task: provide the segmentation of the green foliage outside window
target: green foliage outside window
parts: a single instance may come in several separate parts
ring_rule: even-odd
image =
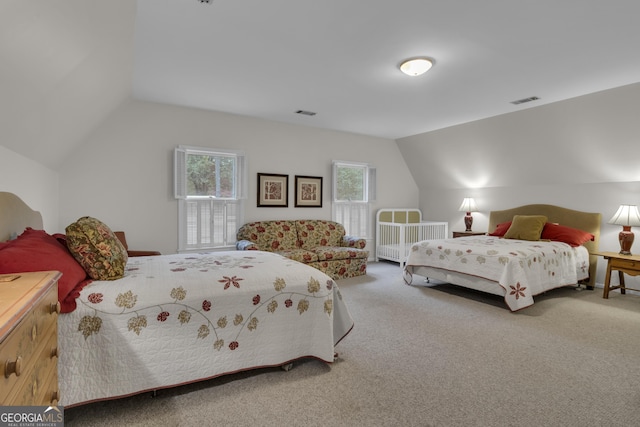
[[[225,156],[215,156],[195,154],[187,154],[187,194],[190,196],[212,196],[218,198],[232,198],[235,196],[234,185],[235,163],[235,157]]]
[[[337,200],[344,201],[366,201],[365,194],[365,186],[366,168],[357,166],[345,166],[339,165],[336,171],[337,175],[336,183],[337,189]]]

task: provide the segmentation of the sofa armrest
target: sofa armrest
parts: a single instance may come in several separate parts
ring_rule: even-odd
[[[347,247],[351,247],[359,249],[364,249],[366,245],[366,241],[365,239],[347,235],[343,237],[342,245],[340,246]]]
[[[259,250],[259,248],[256,243],[246,240],[241,240],[236,242],[236,249],[239,250]]]

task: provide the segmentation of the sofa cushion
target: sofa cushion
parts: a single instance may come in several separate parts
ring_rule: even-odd
[[[318,269],[331,277],[335,280],[340,279],[359,276],[365,274],[367,265],[366,259],[360,259],[348,258],[350,259],[327,261],[320,261],[307,264]]]
[[[368,258],[368,251],[360,250],[357,249],[344,247],[345,248],[337,247],[318,247],[314,251],[319,261],[326,261],[347,259],[354,258]]]
[[[313,250],[318,247],[323,246],[334,246],[341,247],[345,231],[344,227],[340,224],[332,221],[318,220],[299,220],[295,222],[297,229],[299,243],[299,247],[304,249]]]
[[[246,240],[256,244],[259,250],[274,252],[280,251],[298,249],[296,228],[294,222],[284,220],[282,221],[261,221],[244,224],[238,231],[236,236],[238,241]]]
[[[274,252],[278,254],[290,259],[303,263],[309,263],[318,261],[318,255],[312,251],[307,250],[303,249],[291,249],[293,250],[277,251]]]

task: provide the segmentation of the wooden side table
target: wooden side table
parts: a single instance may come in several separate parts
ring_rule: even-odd
[[[636,255],[624,255],[614,252],[592,252],[593,255],[601,256],[607,260],[607,267],[603,294],[603,298],[607,299],[609,295],[610,290],[620,289],[621,294],[625,294],[627,289],[640,291],[640,289],[629,288],[625,286],[624,273],[634,276],[640,275],[640,256]],[[612,272],[618,270],[619,285],[615,286],[611,286],[611,276]]]
[[[452,237],[455,238],[467,236],[471,236],[486,235],[486,232],[465,231],[464,231],[453,231],[452,233]]]

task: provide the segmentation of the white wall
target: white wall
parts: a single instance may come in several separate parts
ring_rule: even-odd
[[[58,232],[59,212],[58,173],[42,165],[0,145],[0,191],[15,193],[29,206],[42,214],[44,229],[51,233]]]
[[[603,220],[600,250],[619,251],[617,235],[621,228],[606,223],[620,204],[640,204],[640,119],[640,83],[551,104],[397,140],[398,145],[420,189],[420,207],[429,218],[450,221],[450,230],[464,230],[463,213],[457,211],[464,197],[475,197],[480,212],[474,214],[474,230],[486,231],[489,211],[536,203],[554,204],[573,209],[601,213]],[[600,284],[604,281],[605,264],[601,261],[597,279]],[[640,254],[640,228],[637,239],[633,250]],[[640,287],[640,278],[628,278],[629,282],[636,282],[635,286]]]
[[[63,164],[60,170],[60,229],[82,216],[89,215],[101,219],[113,229],[126,231],[130,247],[137,249],[157,249],[164,253],[174,253],[177,248],[177,203],[173,196],[173,150],[178,144],[242,150],[249,156],[249,192],[245,220],[310,218],[331,219],[331,161],[336,160],[367,162],[377,168],[377,207],[418,207],[418,189],[394,141],[385,139],[272,122],[234,115],[131,100],[109,116]],[[258,172],[289,174],[289,208],[256,208],[256,182]],[[324,186],[323,208],[294,208],[294,175],[322,176]],[[370,214],[373,222],[375,210]]]
[[[133,41],[136,12],[136,2],[128,0],[91,1],[69,0],[45,1],[12,1],[1,2],[0,25],[3,34],[0,43],[0,94],[0,144],[48,167],[56,169],[64,158],[114,109],[130,95],[133,67]]]

